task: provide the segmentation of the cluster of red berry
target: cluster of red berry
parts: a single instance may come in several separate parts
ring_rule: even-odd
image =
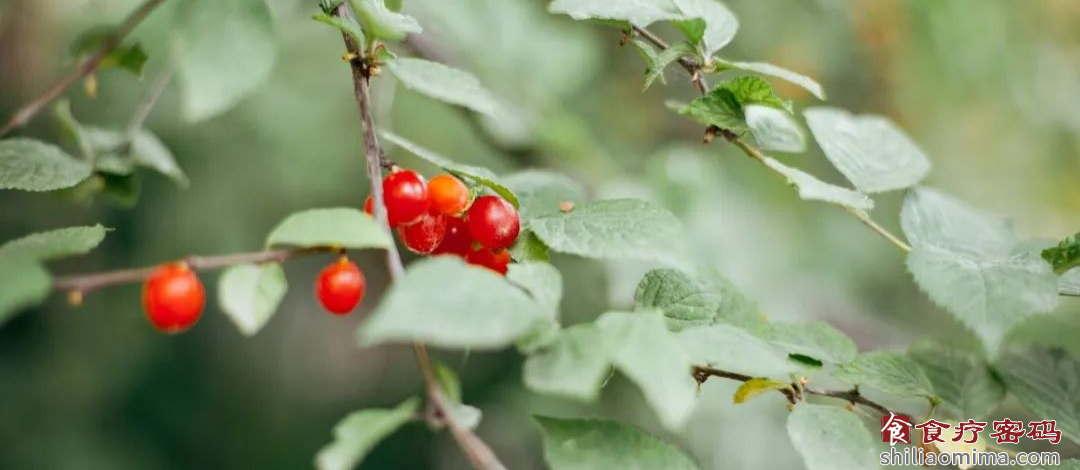
[[[418,254],[439,255],[449,254],[463,257],[468,263],[485,267],[502,274],[506,273],[511,257],[507,250],[516,240],[520,230],[520,221],[516,210],[507,200],[495,195],[480,196],[471,201],[469,188],[459,179],[449,174],[436,175],[429,183],[419,174],[410,170],[395,169],[383,181],[384,198],[389,224],[396,229],[404,245],[411,251]],[[369,195],[365,203],[365,211],[372,215],[372,199]]]
[[[415,171],[396,169],[383,179],[385,205],[390,226],[396,229],[404,245],[413,252],[420,254],[461,256],[469,263],[485,267],[502,274],[506,273],[510,259],[507,248],[515,242],[520,230],[519,216],[513,206],[501,197],[490,195],[481,196],[470,202],[471,193],[463,182],[449,174],[438,175],[428,182]],[[185,262],[162,264],[147,278],[143,288],[144,309],[151,324],[161,331],[172,333],[182,332],[196,323],[205,305],[204,287],[194,271]],[[333,315],[344,315],[353,310],[363,298],[366,288],[364,273],[346,257],[342,256],[322,270],[316,279],[315,294],[322,306]],[[363,207],[368,214],[373,213],[372,199],[369,195]]]

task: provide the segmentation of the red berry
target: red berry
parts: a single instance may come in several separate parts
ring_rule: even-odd
[[[518,214],[512,205],[500,197],[488,195],[477,198],[469,209],[467,215],[468,226],[472,237],[486,247],[495,249],[508,247],[513,244],[519,234],[520,224]]]
[[[431,254],[435,255],[450,254],[465,257],[472,247],[473,240],[469,232],[467,224],[463,219],[452,217],[445,217],[447,225],[445,234],[441,243]]]
[[[325,267],[318,276],[315,284],[316,296],[326,310],[336,315],[343,315],[353,310],[362,299],[366,288],[366,280],[361,270],[353,263],[343,256],[339,260]]]
[[[466,256],[466,262],[475,265],[482,266],[504,275],[506,274],[510,260],[510,252],[504,249],[496,249],[482,248],[478,250],[470,250]]]
[[[469,200],[469,189],[462,181],[450,174],[442,174],[434,177],[428,183],[428,192],[431,203],[431,210],[440,213],[451,216],[456,216],[461,214],[467,207]]]
[[[363,208],[366,213],[374,218],[373,205],[373,197],[369,194],[365,200]]]
[[[426,183],[422,176],[411,170],[401,170],[390,173],[383,179],[384,202],[387,210],[389,224],[393,227],[409,225],[416,222],[427,213],[430,204]]]
[[[429,213],[424,216],[417,222],[411,225],[398,228],[398,232],[405,246],[412,251],[419,254],[429,254],[441,244],[447,231],[447,217],[441,214],[435,213]]]
[[[195,324],[200,317],[205,304],[205,296],[204,287],[196,275],[186,263],[170,263],[159,266],[146,280],[143,290],[143,306],[148,319],[154,327],[161,331],[169,333],[178,333],[186,330]]]

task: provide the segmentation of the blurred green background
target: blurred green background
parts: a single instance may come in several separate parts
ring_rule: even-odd
[[[511,120],[484,122],[379,78],[374,90],[381,125],[452,158],[505,173],[536,166],[563,172],[581,183],[594,198],[626,195],[657,200],[684,219],[687,243],[705,265],[714,266],[760,304],[771,319],[823,319],[853,337],[863,349],[899,349],[926,337],[968,344],[972,336],[919,292],[905,270],[901,253],[832,205],[803,202],[780,181],[724,143],[700,146],[701,126],[666,110],[664,100],[693,97],[685,72],[669,68],[667,85],[641,92],[644,65],[634,49],[619,46],[618,30],[548,14],[542,0],[405,0],[405,8],[425,25],[424,39],[521,111]],[[135,285],[97,291],[75,309],[58,296],[0,328],[0,469],[306,468],[344,414],[363,407],[388,406],[422,390],[409,347],[359,349],[353,333],[387,286],[382,255],[364,252],[357,259],[369,278],[369,295],[359,311],[342,319],[321,312],[309,287],[325,258],[290,261],[286,269],[292,288],[278,313],[258,336],[245,339],[215,306],[215,274],[202,275],[209,293],[208,310],[197,327],[182,336],[163,336],[146,325]],[[935,165],[927,183],[1014,219],[1020,236],[1058,238],[1080,229],[1080,2],[1070,0],[728,0],[741,23],[739,35],[720,55],[728,59],[769,61],[817,78],[830,94],[830,105],[892,117],[920,143]],[[139,203],[128,208],[105,199],[79,205],[56,196],[0,191],[0,241],[51,228],[100,223],[114,229],[94,254],[50,265],[55,273],[76,273],[151,264],[184,256],[260,249],[266,231],[292,211],[320,206],[360,206],[368,191],[362,163],[359,122],[339,34],[308,19],[318,9],[316,0],[270,0],[279,52],[270,81],[228,113],[192,127],[179,119],[175,86],[168,89],[147,124],[174,153],[192,182],[186,190],[157,174],[142,174]],[[617,376],[594,407],[538,396],[522,389],[519,354],[435,352],[463,377],[466,402],[485,411],[479,431],[511,469],[543,468],[538,430],[529,419],[532,414],[606,416],[661,432],[637,391]],[[132,0],[1,0],[0,13],[0,115],[6,116],[75,64],[66,51],[79,30],[117,21],[139,2]],[[713,380],[703,387],[699,409],[683,434],[666,436],[687,449],[707,469],[801,468],[783,430],[785,407],[778,396],[731,406],[732,384]],[[633,288],[649,265],[555,258],[564,278],[563,324],[571,324],[632,303]],[[446,433],[432,434],[417,422],[382,443],[361,468],[466,468],[459,451]],[[99,74],[99,96],[91,100],[76,85],[67,94],[82,122],[122,128],[149,81],[110,69]],[[1080,302],[1066,298],[1056,313],[1031,320],[1012,334],[1011,342],[1060,345],[1080,354]],[[163,66],[172,2],[134,33],[151,53],[147,77]],[[805,155],[778,155],[784,162],[841,185],[843,181],[813,145]],[[874,218],[896,231],[901,192],[878,196]],[[56,142],[59,130],[45,112],[21,133]],[[817,103],[801,89],[777,82],[778,91],[801,107]],[[433,175],[435,170],[401,152],[390,153],[400,163]],[[1026,412],[1010,400],[993,416],[1026,417]],[[1054,448],[1074,457],[1078,450],[1064,442]]]

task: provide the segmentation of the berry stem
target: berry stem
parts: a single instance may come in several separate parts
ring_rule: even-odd
[[[422,343],[414,342],[413,349],[424,380],[428,404],[427,420],[433,424],[445,424],[474,467],[483,470],[505,470],[504,466],[486,443],[470,430],[459,424],[453,417],[449,402],[438,384],[427,349]],[[393,236],[386,211],[382,185],[382,170],[386,161],[378,141],[369,91],[370,70],[363,59],[353,59],[350,63],[354,85],[354,91],[361,119],[365,159],[373,200],[373,208],[375,219],[387,234]],[[404,267],[395,244],[391,244],[387,251],[389,272],[392,280],[397,281],[404,273]],[[347,34],[342,35],[348,54],[362,55],[359,45]],[[333,10],[332,15],[340,17],[348,16],[347,8],[343,2]]]

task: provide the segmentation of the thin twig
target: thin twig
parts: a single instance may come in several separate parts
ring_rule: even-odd
[[[371,190],[375,218],[385,231],[392,235],[385,209],[381,182],[383,154],[379,145],[373,116],[369,90],[370,68],[357,43],[348,34],[342,34],[351,67],[355,94],[361,118],[365,158]],[[506,470],[504,466],[490,448],[474,433],[457,422],[454,417],[448,401],[441,389],[435,376],[426,347],[417,341],[413,347],[424,381],[429,404],[434,416],[430,417],[441,424],[445,424],[474,467],[483,470]],[[388,262],[391,278],[396,281],[404,274],[404,267],[395,245],[391,244],[388,250]],[[335,16],[343,17],[348,14],[345,5],[341,4],[332,11]]]
[[[170,59],[155,79],[138,104],[126,128],[117,152],[122,155],[128,153],[138,133],[142,127],[176,71],[177,63],[176,59]]]
[[[288,259],[320,253],[334,251],[328,248],[299,248],[293,249],[271,250],[211,256],[202,256],[192,255],[181,260],[194,270],[211,270],[238,264],[249,263],[282,262]],[[80,275],[65,276],[56,278],[53,284],[54,289],[58,291],[76,292],[81,295],[85,295],[98,288],[115,285],[139,282],[150,276],[159,267],[155,265],[141,268],[133,268]]]
[[[683,68],[691,75],[691,83],[703,94],[707,94],[708,85],[704,78],[701,65],[694,60],[684,56],[679,58],[678,61]],[[642,27],[633,26],[633,31],[661,50],[666,50],[671,46],[656,34]]]
[[[12,115],[5,125],[0,130],[0,138],[15,129],[23,127],[44,108],[72,84],[96,70],[108,54],[120,44],[122,40],[156,8],[166,0],[147,0],[130,14],[116,30],[105,38],[99,48],[90,56],[81,62],[70,72],[59,79],[38,97],[27,103]]]
[[[851,403],[865,406],[883,414],[891,413],[888,408],[861,395],[857,389],[836,391],[828,390],[821,390],[794,384],[789,388],[778,389],[792,405],[797,404],[801,395],[792,390],[801,390],[803,394],[841,399]],[[699,385],[705,382],[711,377],[718,377],[743,382],[751,380],[752,376],[704,366],[693,366],[693,376]]]

